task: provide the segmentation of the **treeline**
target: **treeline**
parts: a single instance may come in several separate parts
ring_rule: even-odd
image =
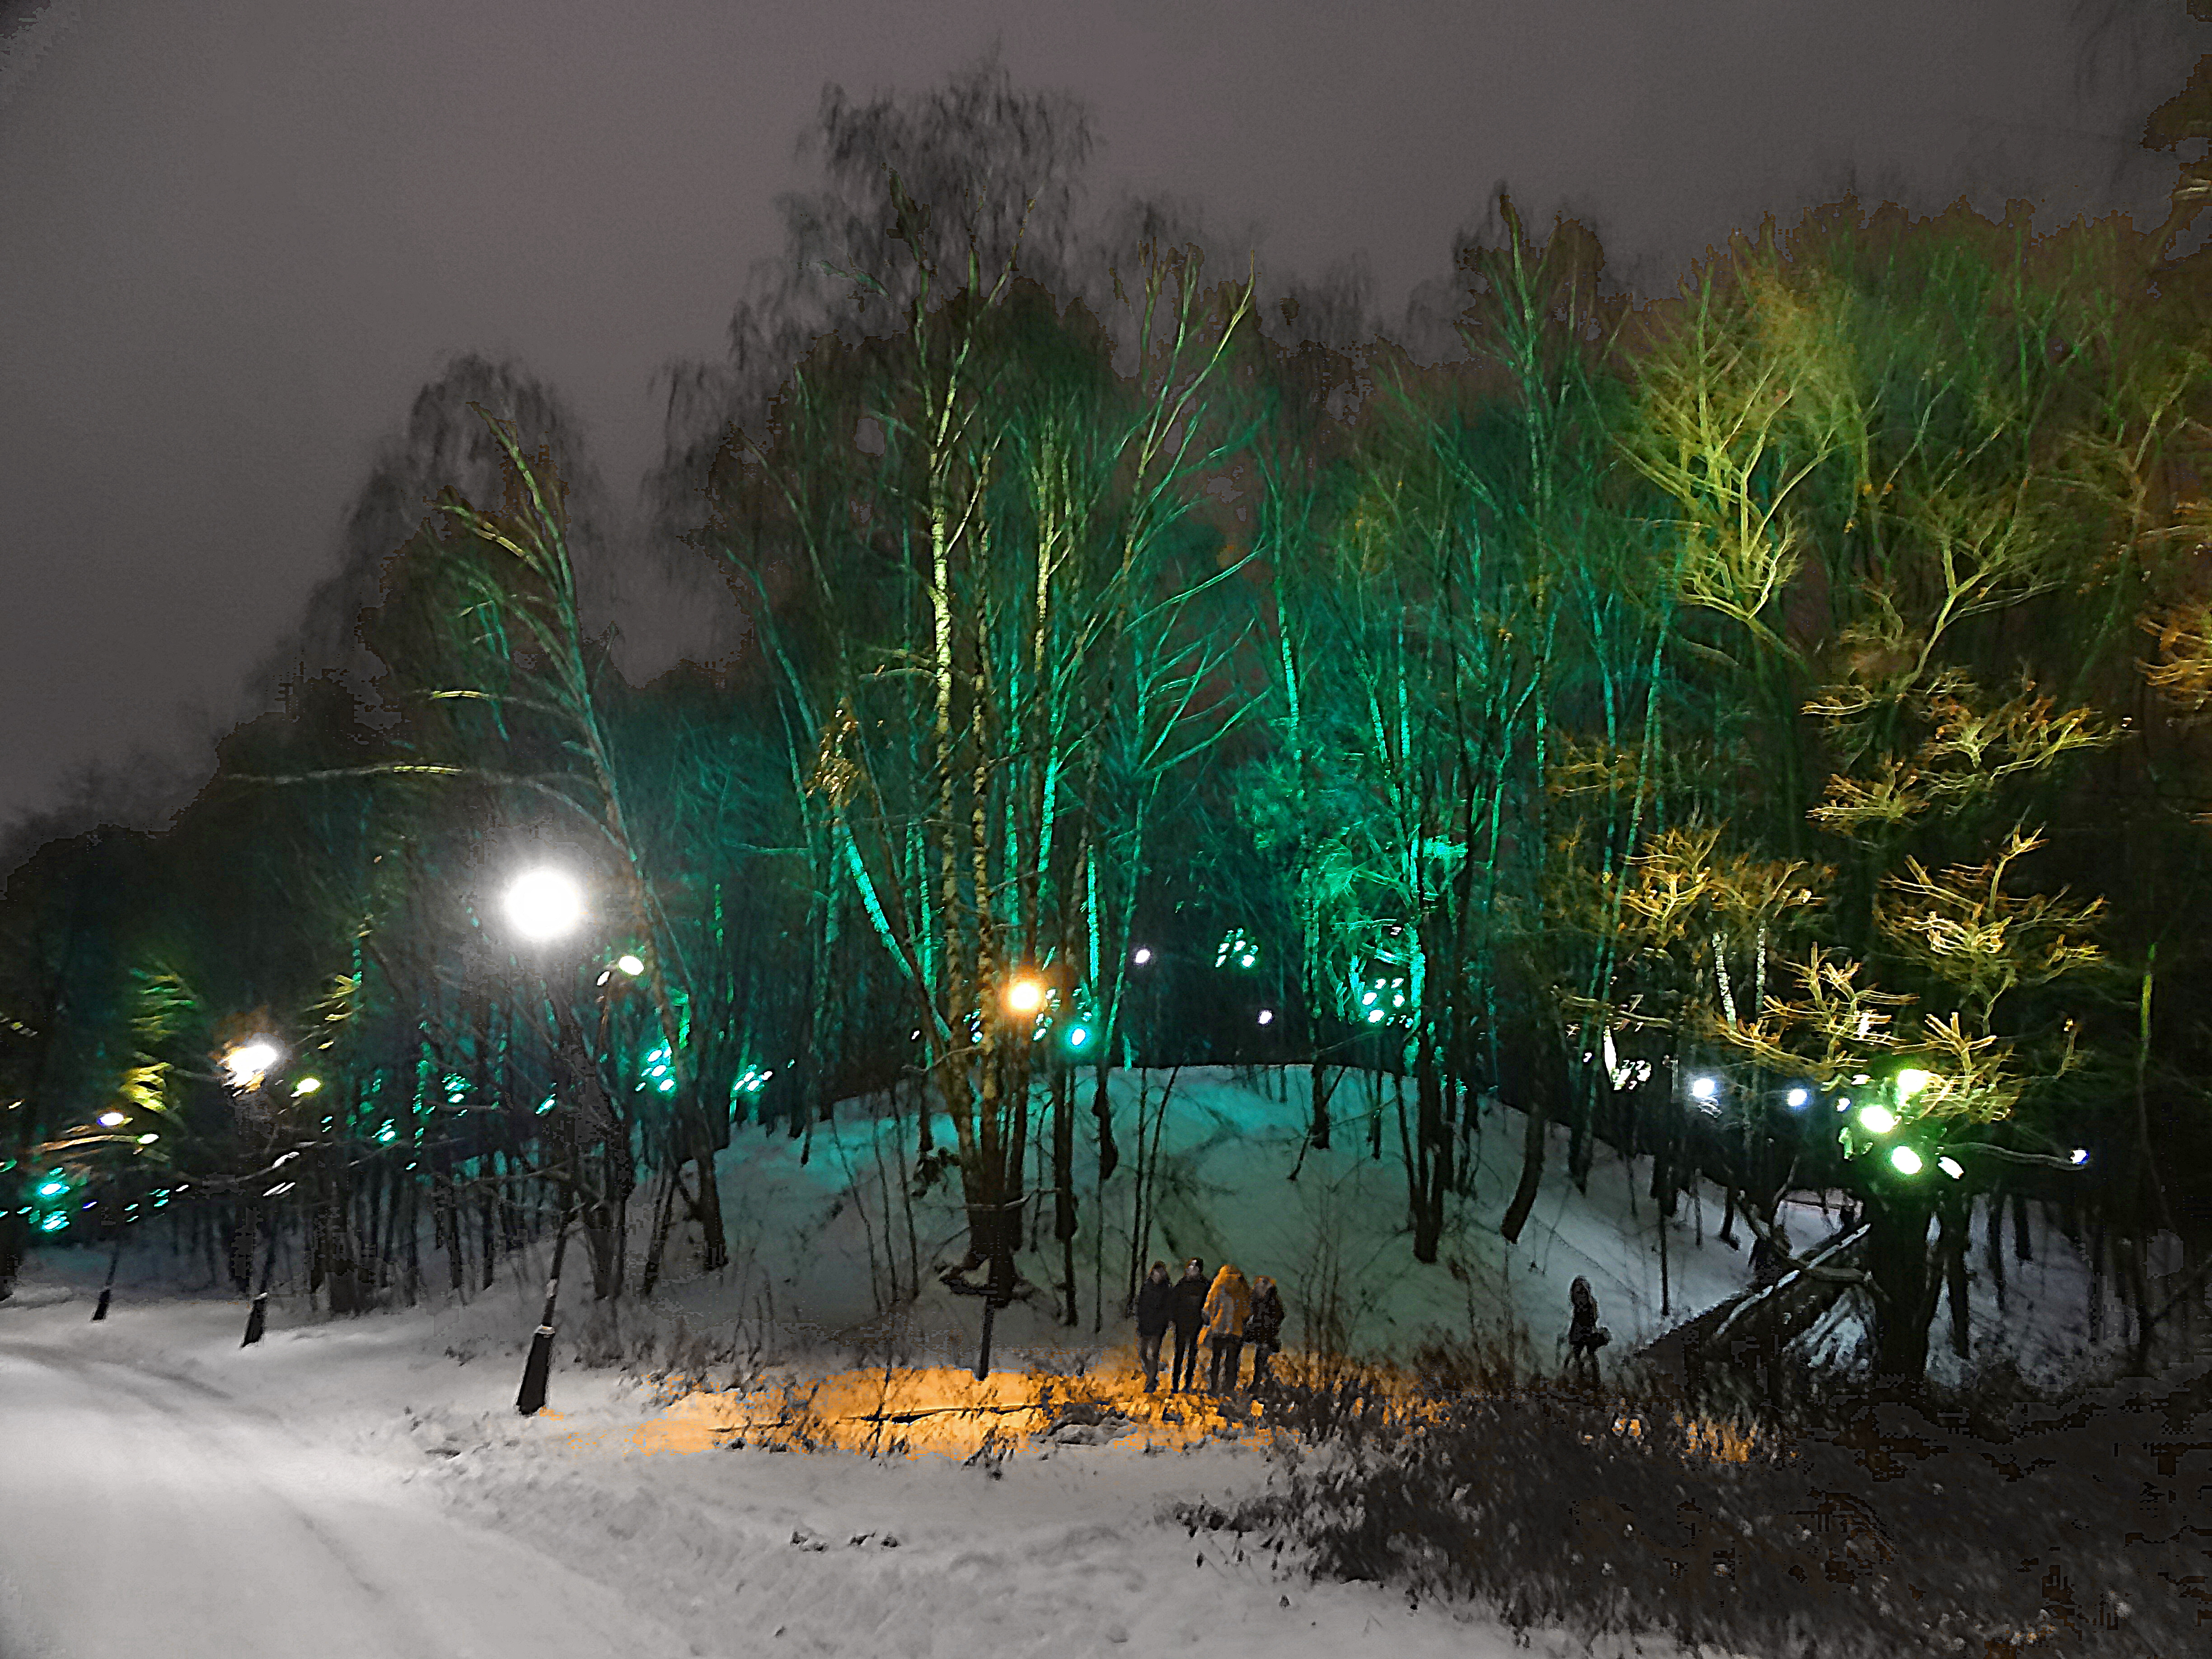
[[[1160,208],[1083,218],[1084,114],[982,70],[924,98],[823,105],[816,190],[785,203],[789,258],[737,311],[727,361],[675,376],[656,495],[665,538],[726,578],[748,641],[729,665],[624,683],[584,585],[652,550],[617,538],[558,399],[519,372],[465,359],[429,389],[362,495],[329,603],[367,653],[289,681],[283,708],[234,732],[205,792],[165,833],[77,835],[27,856],[0,904],[9,1227],[79,1231],[200,1194],[244,1259],[289,1226],[334,1309],[422,1276],[415,1218],[427,1211],[456,1288],[559,1214],[575,1217],[599,1295],[652,1285],[685,1237],[710,1269],[726,1256],[713,1168],[747,1120],[803,1134],[841,1099],[906,1083],[950,1118],[950,1145],[920,1115],[916,1181],[957,1180],[970,1219],[968,1270],[1010,1264],[1031,1205],[1050,1205],[1074,1315],[1075,1136],[1115,1179],[1114,1065],[1310,1063],[1311,1144],[1328,1149],[1338,1079],[1401,1075],[1408,1249],[1429,1262],[1461,1212],[1471,1114],[1490,1092],[1530,1112],[1521,1186],[1496,1225],[1518,1235],[1559,1123],[1579,1181],[1601,1142],[1644,1158],[1662,1214],[1701,1167],[1762,1237],[1790,1188],[1843,1184],[1867,1206],[1881,1365],[1916,1376],[1973,1205],[2052,1198],[2121,1236],[2144,1343],[2158,1309],[2142,1243],[2166,1230],[2205,1257],[2203,746],[2192,719],[2212,690],[2199,475],[2212,378],[2202,264],[2114,222],[2058,228],[1837,205],[1711,252],[1672,299],[1642,304],[1605,287],[1597,242],[1570,222],[1539,234],[1504,199],[1455,252],[1445,358],[1421,362],[1328,293],[1273,300]],[[572,946],[526,949],[501,918],[503,884],[546,862],[583,881],[592,912]],[[250,1084],[219,1060],[262,1035],[282,1056]]]

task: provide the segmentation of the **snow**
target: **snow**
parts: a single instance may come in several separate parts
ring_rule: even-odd
[[[646,1432],[665,1415],[611,1373],[556,1370],[554,1413],[526,1421],[514,1416],[514,1354],[456,1364],[443,1352],[491,1304],[276,1330],[257,1349],[238,1347],[243,1304],[225,1298],[141,1296],[94,1326],[84,1296],[0,1310],[0,1513],[11,1517],[0,1551],[0,1652],[10,1659],[96,1659],[146,1650],[185,1659],[312,1654],[458,1659],[731,1654],[1079,1655],[1202,1646],[1221,1655],[1506,1655],[1514,1643],[1493,1621],[1405,1602],[1372,1587],[1319,1584],[1158,1520],[1170,1498],[1222,1495],[1264,1478],[1265,1459],[1249,1443],[1152,1455],[1121,1446],[1057,1446],[1015,1455],[993,1471],[948,1459],[667,1449],[686,1438]]]
[[[972,1381],[979,1304],[946,1294],[930,1269],[957,1248],[959,1211],[943,1187],[905,1213],[895,1125],[850,1105],[806,1143],[749,1133],[720,1162],[737,1260],[724,1273],[697,1275],[679,1250],[650,1305],[592,1308],[580,1273],[565,1293],[550,1412],[521,1420],[511,1405],[541,1287],[536,1261],[512,1263],[490,1291],[336,1322],[279,1288],[266,1340],[242,1349],[243,1299],[186,1288],[194,1272],[157,1234],[127,1252],[112,1318],[88,1321],[104,1260],[78,1250],[40,1256],[0,1312],[0,1659],[96,1659],[155,1650],[178,1659],[289,1655],[501,1656],[1104,1654],[1500,1656],[1516,1640],[1482,1610],[1419,1604],[1373,1585],[1310,1583],[1285,1562],[1163,1520],[1170,1503],[1249,1492],[1284,1468],[1246,1418],[1194,1400],[1140,1395],[1119,1297],[1131,1247],[1125,1173],[1107,1193],[1104,1261],[1095,1249],[1095,1172],[1084,1160],[1079,1330],[1055,1322],[1056,1245],[1020,1261],[1033,1291],[1000,1317],[993,1376]],[[1226,1257],[1283,1282],[1293,1352],[1322,1336],[1373,1354],[1477,1332],[1548,1369],[1574,1275],[1591,1277],[1620,1353],[1746,1285],[1746,1256],[1716,1242],[1721,1194],[1706,1188],[1670,1229],[1664,1311],[1652,1207],[1619,1157],[1601,1147],[1584,1195],[1565,1179],[1563,1135],[1527,1231],[1510,1247],[1494,1231],[1519,1165],[1522,1120],[1504,1106],[1484,1114],[1474,1194],[1448,1227],[1439,1263],[1412,1261],[1392,1121],[1376,1161],[1355,1099],[1338,1101],[1336,1147],[1298,1159],[1306,1079],[1297,1071],[1258,1083],[1226,1072],[1182,1073],[1165,1126],[1158,1219],[1142,1255]],[[2032,1369],[2080,1363],[2085,1270],[2058,1234],[2039,1228],[2035,1265],[2008,1264],[2008,1320],[1975,1284],[1976,1363],[2008,1352]],[[1057,1413],[974,1411],[1089,1395],[1109,1406],[1103,1422],[972,1460],[988,1425],[1036,1429]],[[661,1390],[577,1354],[669,1352],[679,1321],[721,1357]],[[1127,1171],[1139,1088],[1154,1101],[1165,1079],[1115,1077],[1113,1099]],[[1848,1304],[1812,1339],[1839,1349],[1857,1340]],[[1534,1632],[1535,1652],[1584,1652],[1579,1639]],[[1801,1244],[1826,1231],[1809,1204],[1790,1223]],[[847,1450],[787,1451],[804,1436]]]

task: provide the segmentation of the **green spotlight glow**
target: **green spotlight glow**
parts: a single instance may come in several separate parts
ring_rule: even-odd
[[[1917,1152],[1910,1146],[1899,1146],[1893,1149],[1890,1157],[1891,1164],[1900,1173],[1908,1176],[1918,1175],[1923,1168],[1923,1162]]]
[[[1895,1079],[1896,1097],[1900,1103],[1909,1102],[1935,1080],[1931,1073],[1917,1068],[1905,1068],[1897,1073]]]
[[[1896,1127],[1899,1121],[1896,1115],[1887,1109],[1877,1103],[1864,1106],[1858,1113],[1859,1123],[1869,1132],[1876,1135],[1887,1134]]]

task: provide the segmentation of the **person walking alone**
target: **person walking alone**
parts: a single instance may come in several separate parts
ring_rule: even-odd
[[[1186,1263],[1182,1278],[1174,1285],[1170,1303],[1175,1341],[1171,1365],[1171,1391],[1195,1389],[1197,1340],[1204,1325],[1208,1283],[1201,1260],[1193,1259]]]
[[[1593,1387],[1599,1381],[1596,1352],[1610,1341],[1610,1332],[1598,1322],[1598,1307],[1588,1279],[1577,1276],[1571,1284],[1570,1297],[1573,1314],[1568,1337],[1570,1375],[1583,1375]]]
[[[1155,1261],[1137,1297],[1134,1311],[1139,1360],[1145,1373],[1145,1390],[1148,1395],[1156,1391],[1163,1340],[1172,1323],[1175,1290],[1164,1261]]]
[[[1244,1339],[1253,1351],[1252,1387],[1256,1390],[1267,1381],[1270,1358],[1280,1350],[1280,1334],[1285,1312],[1275,1282],[1271,1277],[1261,1275],[1254,1279],[1251,1306],[1244,1325]]]
[[[1215,1276],[1203,1305],[1212,1352],[1209,1370],[1209,1390],[1215,1394],[1224,1393],[1224,1374],[1225,1366],[1227,1389],[1233,1390],[1238,1386],[1243,1328],[1251,1304],[1251,1289],[1234,1263],[1224,1262]]]

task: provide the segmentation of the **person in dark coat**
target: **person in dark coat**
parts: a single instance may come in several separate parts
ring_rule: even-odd
[[[1252,1304],[1244,1325],[1245,1341],[1253,1352],[1252,1386],[1256,1389],[1268,1380],[1269,1359],[1279,1351],[1285,1310],[1276,1283],[1269,1276],[1261,1275],[1254,1279]]]
[[[1182,1278],[1173,1286],[1170,1306],[1175,1341],[1171,1365],[1171,1389],[1176,1392],[1195,1388],[1198,1339],[1205,1325],[1205,1303],[1210,1282],[1201,1261],[1194,1258],[1186,1264]]]
[[[1599,1322],[1597,1304],[1588,1279],[1577,1276],[1571,1284],[1570,1296],[1573,1315],[1568,1336],[1570,1374],[1586,1370],[1587,1378],[1594,1386],[1598,1379],[1597,1351],[1610,1342],[1610,1332]]]
[[[1156,1392],[1163,1340],[1172,1324],[1175,1288],[1164,1262],[1155,1261],[1137,1297],[1134,1310],[1139,1360],[1145,1373],[1145,1392]]]

